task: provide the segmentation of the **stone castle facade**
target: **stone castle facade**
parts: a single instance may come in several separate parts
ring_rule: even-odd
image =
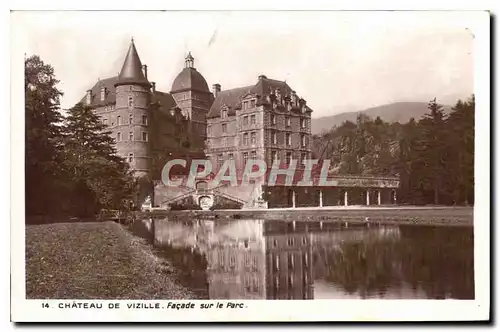
[[[190,53],[185,57],[185,66],[174,80],[169,93],[156,90],[156,83],[148,80],[148,66],[142,64],[133,40],[132,40],[119,75],[98,81],[86,94],[81,102],[92,108],[115,139],[117,154],[125,158],[138,177],[150,182],[161,180],[161,171],[167,160],[178,158],[210,158],[215,169],[228,159],[236,159],[237,168],[243,167],[247,159],[263,159],[270,164],[275,158],[287,162],[297,159],[299,166],[302,160],[311,157],[311,110],[303,99],[285,82],[274,80],[261,75],[255,84],[223,91],[220,84],[213,84],[211,92],[204,77],[194,66],[194,59]]]

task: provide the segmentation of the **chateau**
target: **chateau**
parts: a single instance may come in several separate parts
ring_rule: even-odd
[[[234,159],[239,177],[248,159],[257,159],[265,161],[269,168],[276,159],[286,166],[295,162],[299,169],[304,169],[303,160],[311,158],[311,107],[287,83],[260,75],[252,85],[224,90],[219,83],[212,84],[211,91],[204,77],[195,67],[195,60],[190,52],[185,58],[185,66],[173,81],[170,92],[157,91],[155,82],[148,81],[148,66],[142,62],[132,39],[119,75],[98,81],[80,102],[90,106],[115,138],[117,154],[125,158],[142,184],[137,204],[149,200],[153,206],[168,208],[173,203],[186,198],[197,207],[202,198],[214,201],[214,207],[220,208],[230,201],[244,207],[266,206],[271,207],[322,206],[326,205],[375,204],[393,204],[399,182],[398,178],[369,178],[357,176],[334,176],[328,187],[308,186],[267,186],[265,180],[257,180],[245,185],[208,188],[206,182],[198,182],[195,188],[185,187],[167,187],[162,182],[162,169],[169,160],[186,158],[189,166],[189,160],[195,158],[210,159],[213,172],[217,172],[226,160]],[[176,171],[174,166],[170,175],[185,178],[188,170]]]
[[[132,39],[119,76],[98,80],[81,101],[92,108],[115,138],[117,153],[126,159],[138,177],[158,182],[161,178],[161,170],[166,161],[180,156],[195,155],[210,159],[215,169],[228,159],[235,159],[238,169],[243,168],[247,159],[262,159],[270,163],[275,159],[290,161],[294,159],[299,161],[310,157],[311,115],[312,111],[290,86],[284,82],[267,78],[264,74],[258,77],[255,84],[237,88],[223,90],[220,84],[213,84],[211,92],[204,77],[196,68],[193,56],[189,53],[185,59],[185,66],[173,81],[170,93],[158,91],[155,82],[148,81],[148,66],[142,63]]]

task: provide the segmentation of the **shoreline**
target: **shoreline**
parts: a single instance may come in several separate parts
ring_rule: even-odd
[[[389,206],[379,207],[347,206],[349,207],[297,208],[267,209],[216,210],[212,211],[194,210],[181,210],[177,211],[155,210],[148,212],[138,212],[135,218],[168,218],[177,219],[182,218],[217,219],[258,219],[292,221],[318,221],[332,223],[343,223],[393,225],[418,225],[441,226],[474,226],[474,207],[437,207]]]

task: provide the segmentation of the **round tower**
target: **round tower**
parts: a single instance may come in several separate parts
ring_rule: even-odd
[[[214,98],[212,93],[209,89],[206,80],[194,66],[194,59],[190,52],[185,58],[185,67],[176,77],[173,82],[171,90],[171,94],[177,104],[181,109],[184,115],[190,120],[189,127],[193,134],[203,142],[206,138],[207,114],[210,109]]]
[[[117,153],[121,156],[126,158],[136,177],[143,177],[149,175],[150,169],[150,159],[151,155],[149,126],[150,118],[150,91],[151,85],[142,71],[143,67],[132,38],[130,46],[123,65],[115,85],[116,89],[116,99],[114,131],[116,142]]]

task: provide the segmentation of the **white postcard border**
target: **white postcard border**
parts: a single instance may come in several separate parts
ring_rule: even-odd
[[[475,66],[476,116],[475,169],[476,177],[474,221],[475,233],[475,300],[468,301],[402,300],[333,300],[295,301],[208,301],[191,301],[196,303],[213,302],[233,302],[244,303],[246,309],[213,310],[209,309],[185,310],[138,310],[116,309],[112,310],[72,309],[57,309],[58,300],[25,300],[25,243],[24,188],[24,130],[23,57],[23,45],[26,41],[18,27],[11,26],[11,205],[11,319],[16,322],[71,321],[269,321],[282,321],[407,320],[425,321],[434,320],[466,320],[485,319],[489,318],[490,292],[490,188],[490,47],[490,27],[489,14],[485,12],[469,12],[471,32],[475,35],[474,61]],[[134,301],[76,301],[92,303],[129,302]],[[54,309],[42,309],[42,303],[48,303]],[[185,303],[190,301],[176,301],[174,302]],[[154,303],[159,301],[145,301],[149,303]]]

